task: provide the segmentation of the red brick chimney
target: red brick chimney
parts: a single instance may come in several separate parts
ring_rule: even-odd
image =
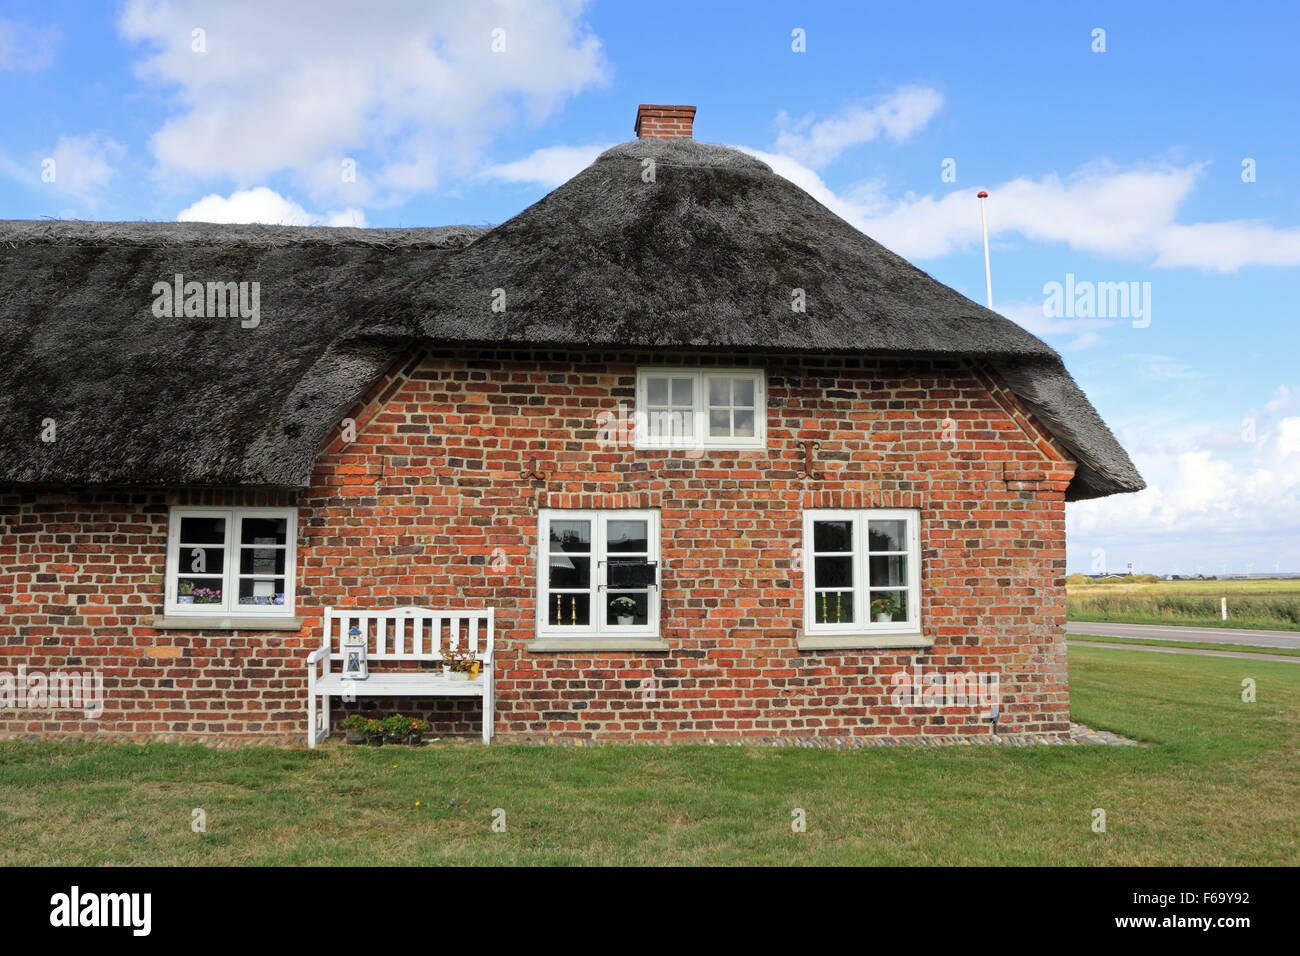
[[[639,139],[656,138],[673,138],[677,137],[692,138],[693,119],[696,111],[696,106],[640,104],[634,128]]]

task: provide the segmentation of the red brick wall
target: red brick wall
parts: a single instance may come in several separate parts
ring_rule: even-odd
[[[694,106],[663,106],[642,104],[639,108],[634,128],[639,139],[662,138],[693,137],[693,121],[696,110]]]
[[[958,361],[532,352],[431,352],[394,369],[350,415],[358,422],[355,442],[334,441],[320,456],[311,490],[302,493],[0,492],[0,671],[99,666],[109,695],[102,719],[0,710],[0,733],[301,739],[305,731],[305,654],[318,640],[320,606],[496,607],[498,739],[564,736],[644,740],[754,737],[988,734],[978,707],[897,708],[889,701],[890,675],[918,663],[929,672],[997,671],[1005,732],[1060,733],[1069,720],[1064,647],[1064,489],[1074,465],[995,378]],[[544,507],[658,507],[662,516],[662,633],[673,649],[667,652],[532,653],[522,647],[533,638],[537,510]],[[802,621],[802,581],[796,561],[806,507],[916,507],[921,513],[923,630],[936,644],[925,650],[799,651],[794,642]],[[305,625],[300,634],[153,630],[147,622],[160,611],[168,504],[295,504],[300,508],[298,608]],[[767,368],[769,441],[764,451],[648,451],[602,445],[600,413],[633,408],[636,364],[700,364]],[[378,711],[422,712],[436,721],[435,733],[477,733],[479,707],[470,701],[380,701]],[[819,440],[818,481],[804,478],[801,440]],[[521,478],[533,458],[545,482]],[[645,678],[655,679],[654,701],[642,699]]]

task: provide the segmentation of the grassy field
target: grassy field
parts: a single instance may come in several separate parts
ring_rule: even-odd
[[[536,748],[468,745],[220,751],[173,745],[128,746],[12,742],[0,744],[0,864],[782,864],[1300,864],[1300,668],[1286,664],[1071,648],[1072,707],[1078,720],[1146,740],[1150,746],[875,748],[853,751],[708,747]],[[1258,681],[1258,703],[1242,703],[1239,688],[1245,676]],[[1091,813],[1106,809],[1107,833],[1091,832]],[[807,832],[791,832],[792,810],[806,812]],[[191,830],[193,809],[206,811],[206,833]],[[504,810],[504,833],[491,828],[495,808]]]
[[[1194,641],[1171,641],[1141,638],[1113,637],[1069,634],[1068,640],[1072,642],[1118,644],[1220,651],[1239,653],[1273,655],[1300,658],[1300,649],[1267,647],[1263,646]]]
[[[1067,616],[1070,621],[1177,625],[1288,630],[1300,630],[1300,579],[1265,579],[1206,581],[1169,581],[1152,580],[1133,583],[1114,578],[1096,582],[1075,574],[1067,580]],[[1228,601],[1228,621],[1222,621],[1220,614],[1220,600],[1224,596]]]

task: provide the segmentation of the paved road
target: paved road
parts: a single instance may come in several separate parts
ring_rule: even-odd
[[[1231,652],[1223,651],[1138,645],[1067,641],[1068,645],[1074,647],[1111,649],[1186,655],[1222,657],[1245,660],[1258,660],[1300,664],[1300,657],[1294,657],[1252,652]]]
[[[1067,635],[1084,635],[1177,641],[1189,641],[1300,649],[1300,632],[1203,627],[1080,622],[1067,622]]]

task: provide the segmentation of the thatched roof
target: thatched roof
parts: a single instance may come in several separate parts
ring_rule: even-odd
[[[938,282],[868,238],[761,162],[736,150],[683,140],[638,140],[609,149],[580,174],[508,222],[486,232],[469,228],[385,230],[130,223],[0,223],[0,349],[7,357],[0,400],[0,482],[305,486],[318,448],[340,416],[404,350],[417,342],[836,352],[969,357],[996,370],[1081,462],[1069,497],[1094,497],[1144,487],[1140,476],[1052,349],[1023,329]],[[201,279],[262,282],[262,320],[257,330],[228,319],[153,319],[152,284],[178,273]],[[58,442],[37,441],[43,418],[58,421]],[[803,289],[805,312],[791,310],[794,289]],[[492,311],[498,288],[505,291],[505,311]],[[645,182],[646,159],[654,162],[654,182]]]
[[[437,341],[500,341],[581,346],[627,344],[648,347],[749,348],[907,355],[962,355],[981,360],[1006,376],[1013,388],[1081,462],[1069,497],[1096,497],[1145,487],[1128,457],[1050,347],[1013,322],[973,302],[870,239],[762,162],[740,151],[684,139],[646,139],[612,147],[583,172],[447,261],[446,269],[393,297],[410,311],[385,313],[389,321],[404,313],[412,334]],[[493,289],[505,289],[505,311],[491,311]],[[803,289],[806,312],[791,309],[794,289]],[[645,181],[647,160],[653,160],[654,182]]]
[[[349,405],[394,361],[393,345],[353,331],[357,309],[384,283],[420,276],[483,231],[465,227],[402,230],[159,223],[0,222],[0,482],[24,484],[209,485],[305,486],[322,441]],[[189,279],[260,282],[260,324],[245,329],[238,318],[154,318],[154,282],[170,282],[177,272]],[[293,400],[305,379],[316,383],[313,405]],[[55,421],[55,442],[41,441],[42,421]]]

